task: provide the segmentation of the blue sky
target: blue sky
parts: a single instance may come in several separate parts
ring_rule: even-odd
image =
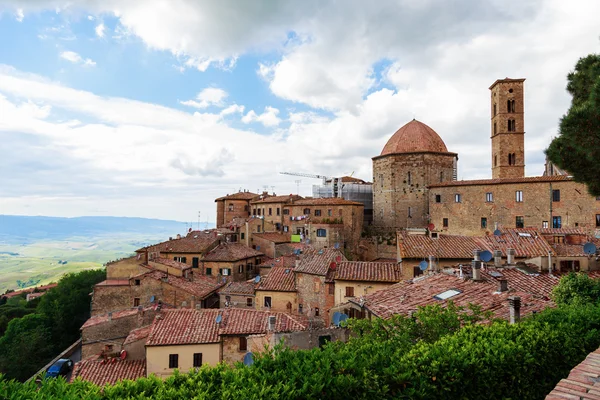
[[[71,216],[88,215],[136,216],[196,221],[199,210],[203,220],[215,221],[214,198],[242,189],[261,190],[266,186],[278,193],[296,192],[295,179],[277,172],[290,171],[332,175],[353,174],[366,180],[372,179],[371,160],[399,127],[416,117],[438,132],[450,150],[459,153],[459,180],[490,177],[489,84],[501,77],[526,78],[526,174],[539,175],[544,167],[543,151],[556,132],[559,119],[571,102],[565,91],[565,77],[580,56],[600,51],[599,30],[600,3],[593,1],[528,0],[508,4],[500,0],[447,2],[443,1],[383,0],[372,5],[365,2],[305,1],[300,8],[297,2],[177,1],[120,1],[0,0],[0,163],[0,214]],[[302,178],[300,194],[308,196],[317,180]]]

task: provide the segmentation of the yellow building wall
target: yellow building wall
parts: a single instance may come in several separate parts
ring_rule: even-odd
[[[144,261],[144,257],[143,253],[139,260],[137,259],[137,255],[117,261],[108,263],[106,267],[107,280],[116,279],[127,279],[131,277],[148,271],[145,268],[140,266]]]
[[[153,268],[167,273],[170,275],[179,276],[179,277],[183,276],[183,271],[179,269],[163,264],[154,262],[153,261],[149,261],[149,265]]]
[[[388,287],[395,283],[391,282],[389,283],[373,282],[348,281],[343,281],[335,280],[335,305],[347,302],[351,298],[346,296],[346,287],[354,287],[354,297],[359,297],[364,295],[371,294],[377,291]]]
[[[179,354],[179,365],[177,369],[182,372],[187,372],[193,368],[193,353],[202,353],[202,359],[203,365],[207,364],[215,367],[221,360],[221,343],[212,343],[210,344],[178,345],[166,346],[146,346],[146,356],[147,376],[154,374],[159,377],[164,379],[173,374],[175,369],[169,368],[169,354]]]
[[[264,297],[271,297],[271,306],[270,310],[275,311],[289,312],[296,313],[297,311],[297,305],[298,301],[296,292],[261,291],[256,291],[256,310],[268,310],[264,306]],[[291,310],[287,306],[289,302],[291,305]]]

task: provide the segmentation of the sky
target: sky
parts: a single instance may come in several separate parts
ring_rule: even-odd
[[[543,173],[544,150],[557,132],[559,120],[569,107],[570,97],[565,90],[566,76],[580,57],[600,52],[599,0],[379,0],[373,3],[360,0],[249,1],[155,0],[134,1],[96,0],[0,0],[0,214],[63,216],[128,216],[193,221],[215,222],[215,198],[242,190],[310,194],[318,179],[278,174],[282,171],[372,179],[372,161],[395,131],[414,118],[428,124],[441,136],[450,151],[459,154],[458,179],[490,178],[490,84],[500,78],[525,78],[526,175],[533,176]]]

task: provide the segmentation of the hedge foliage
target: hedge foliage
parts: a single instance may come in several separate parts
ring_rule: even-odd
[[[503,321],[484,321],[489,318],[475,307],[464,309],[451,305],[446,309],[436,306],[424,308],[411,317],[397,316],[388,320],[351,320],[349,325],[354,334],[348,343],[330,343],[321,349],[293,351],[282,346],[257,356],[252,367],[219,365],[215,367],[205,366],[188,374],[177,373],[164,381],[154,377],[122,382],[102,389],[82,380],[68,386],[62,379],[45,381],[39,388],[35,383],[24,384],[6,380],[0,381],[0,399],[139,399],[146,398],[169,399],[380,399],[391,398],[430,399],[543,399],[562,377],[566,377],[571,369],[600,346],[600,305],[590,303],[561,305],[525,319],[519,324],[511,325]]]

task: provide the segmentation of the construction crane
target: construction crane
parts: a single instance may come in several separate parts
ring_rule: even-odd
[[[309,178],[322,179],[323,185],[326,185],[327,180],[331,180],[333,188],[333,197],[342,197],[342,190],[343,186],[341,178],[327,176],[315,174],[300,173],[290,172],[280,172],[280,174],[288,175],[305,177]]]

